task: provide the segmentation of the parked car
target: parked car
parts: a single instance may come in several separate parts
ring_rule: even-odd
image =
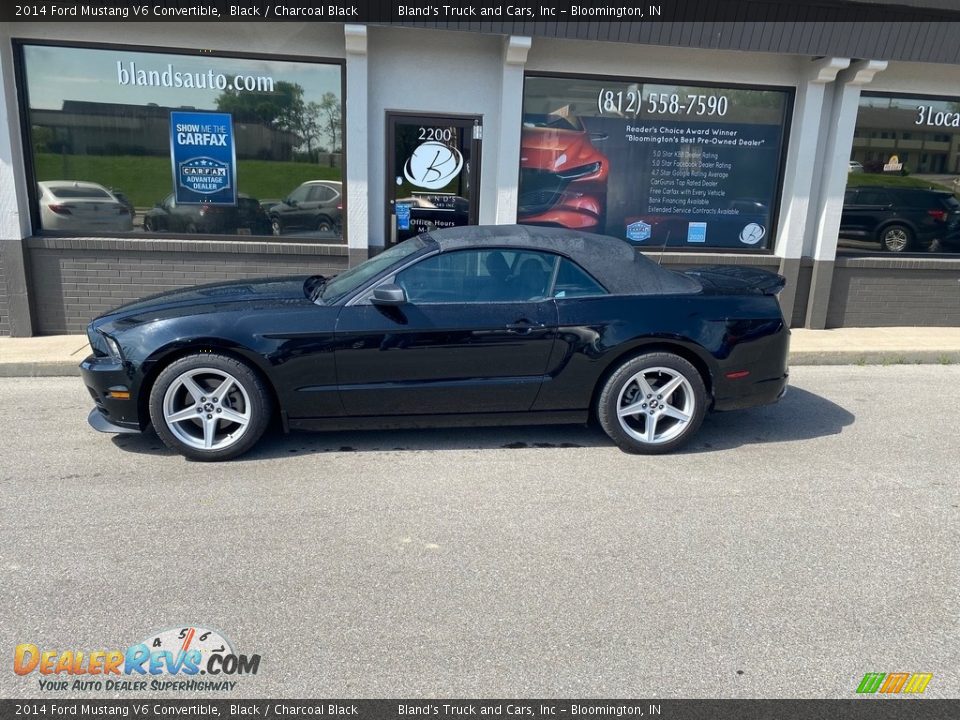
[[[132,202],[124,192],[116,188],[110,187],[109,191],[127,210],[132,220],[136,214],[135,208]]]
[[[523,127],[521,136],[520,179],[518,203],[518,221],[525,224],[553,226],[601,232],[605,224],[609,162],[606,156],[593,145],[607,137],[601,133],[589,133],[578,117],[558,114],[526,114],[523,119]]]
[[[882,250],[894,252],[929,249],[933,242],[944,238],[954,232],[960,223],[960,203],[950,192],[917,188],[909,188],[878,186],[864,186],[846,189],[839,233],[842,237],[867,240],[878,242]]]
[[[42,181],[37,183],[41,225],[44,230],[56,230],[74,232],[125,232],[132,229],[132,218],[126,206],[113,194],[103,186],[92,182],[76,181]]]
[[[250,234],[270,235],[270,222],[258,200],[241,193],[238,197],[237,206],[206,204],[177,204],[174,194],[170,194],[144,215],[144,229],[149,232],[173,232],[197,234],[237,234],[244,229]]]
[[[663,268],[622,240],[561,229],[520,226],[471,227],[441,229],[406,240],[340,275],[246,280],[173,291],[125,305],[92,321],[86,331],[94,353],[81,363],[82,378],[95,402],[89,424],[104,432],[142,432],[151,424],[167,446],[194,460],[223,460],[251,449],[276,413],[286,430],[458,423],[481,424],[582,423],[594,416],[617,445],[627,452],[660,453],[678,448],[692,438],[708,410],[730,410],[775,402],[786,391],[789,333],[775,296],[784,285],[783,277],[760,269],[722,266],[679,272]]]
[[[305,182],[299,186],[282,201],[269,209],[269,217],[273,234],[278,236],[293,231],[314,231],[322,233],[334,233],[340,230],[342,219],[342,183],[338,181],[319,180]]]
[[[851,159],[848,163],[848,173],[852,174],[864,172],[864,166],[859,162]]]

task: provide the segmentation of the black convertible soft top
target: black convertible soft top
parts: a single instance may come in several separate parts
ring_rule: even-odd
[[[433,230],[423,235],[424,239],[435,242],[443,252],[460,249],[481,247],[541,250],[557,253],[568,257],[586,270],[613,294],[688,294],[701,292],[702,287],[698,281],[686,275],[661,267],[626,242],[612,237],[559,228],[517,225],[498,225],[494,226],[466,226]]]

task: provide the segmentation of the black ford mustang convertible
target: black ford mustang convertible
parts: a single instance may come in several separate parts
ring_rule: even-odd
[[[285,430],[483,424],[583,423],[594,416],[616,444],[628,452],[663,453],[689,441],[709,409],[727,410],[776,402],[786,391],[789,334],[775,297],[784,278],[762,270],[723,265],[681,273],[662,268],[622,240],[552,228],[498,226],[455,228],[427,233],[399,244],[340,275],[238,281],[169,292],[126,305],[92,321],[87,332],[94,353],[81,364],[82,376],[96,405],[88,419],[94,428],[108,432],[142,432],[151,424],[168,447],[196,460],[224,460],[241,454],[255,444],[276,415]]]

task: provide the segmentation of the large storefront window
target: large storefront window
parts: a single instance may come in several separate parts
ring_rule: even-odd
[[[129,233],[145,236],[174,233],[238,236],[273,235],[320,242],[341,240],[343,211],[343,126],[341,65],[332,63],[309,63],[263,58],[244,58],[26,44],[21,47],[36,198],[36,221],[43,230],[78,234]]]
[[[774,237],[787,122],[793,97],[790,90],[715,87],[643,81],[528,76],[525,81],[518,212],[519,223],[570,227],[624,238],[643,248],[723,248],[757,250],[770,248]]]
[[[960,203],[956,195],[960,187],[960,99],[864,93],[861,98],[849,164],[838,245],[841,252],[923,252],[960,253]]]

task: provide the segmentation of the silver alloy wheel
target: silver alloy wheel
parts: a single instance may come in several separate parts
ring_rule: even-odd
[[[692,386],[685,376],[674,369],[663,367],[649,367],[635,374],[623,385],[618,396],[617,407],[618,421],[625,432],[638,441],[649,444],[662,444],[674,439],[688,427],[695,412],[695,398]]]
[[[891,227],[885,231],[883,241],[886,248],[891,251],[900,252],[906,248],[909,238],[906,230],[901,227]]]
[[[244,386],[231,374],[219,369],[204,367],[190,370],[177,377],[168,387],[163,400],[163,419],[170,432],[183,443],[200,450],[221,450],[234,444],[244,435],[251,421],[250,399]]]

